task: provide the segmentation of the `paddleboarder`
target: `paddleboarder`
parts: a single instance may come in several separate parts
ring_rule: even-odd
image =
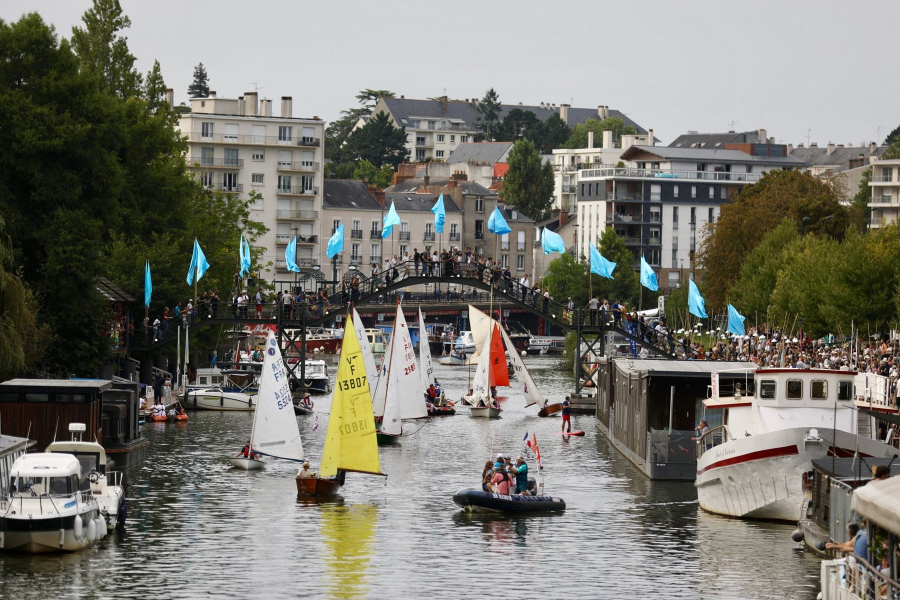
[[[571,433],[571,429],[570,408],[571,408],[570,403],[567,396],[562,405],[562,409],[561,413],[562,415],[563,431],[566,432]]]

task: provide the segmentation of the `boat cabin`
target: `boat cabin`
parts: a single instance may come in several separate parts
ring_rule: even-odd
[[[8,492],[8,487],[10,479],[10,473],[13,465],[18,458],[24,455],[29,447],[34,446],[35,442],[24,438],[16,437],[5,435],[0,435],[0,497],[5,497]]]
[[[81,470],[79,461],[75,456],[68,454],[52,454],[38,453],[25,455],[18,459],[11,470],[10,477],[9,498],[29,498],[33,497],[42,498],[71,497],[80,491]]]

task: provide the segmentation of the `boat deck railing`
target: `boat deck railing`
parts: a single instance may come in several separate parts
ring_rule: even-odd
[[[822,585],[823,597],[830,598],[843,598],[863,600],[895,600],[900,598],[900,583],[889,577],[888,573],[879,571],[867,562],[855,556],[829,561],[822,561]]]
[[[94,502],[94,497],[91,490],[82,490],[77,492],[68,494],[51,494],[47,492],[39,493],[18,491],[9,493],[9,495],[0,500],[0,509],[4,514],[15,507],[18,502],[19,508],[19,514],[24,514],[24,500],[32,501],[37,500],[38,504],[39,514],[44,515],[45,507],[50,515],[59,515],[61,512],[60,508],[65,508],[66,501],[75,498],[80,498],[82,503],[87,503]]]
[[[697,460],[707,451],[727,440],[728,432],[727,425],[721,425],[711,429],[696,440],[697,444]]]

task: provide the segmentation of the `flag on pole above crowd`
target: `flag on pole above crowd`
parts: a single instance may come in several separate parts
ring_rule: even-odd
[[[544,255],[548,255],[554,252],[559,253],[565,253],[565,245],[561,236],[554,232],[544,227],[541,233],[541,244]]]
[[[689,280],[689,294],[688,301],[690,314],[691,314],[700,318],[707,318],[707,314],[705,310],[705,299],[700,295],[699,290],[693,280]]]
[[[500,235],[508,233],[512,231],[508,225],[499,208],[495,206],[495,208],[488,221],[488,227],[489,231],[495,234]]]
[[[608,278],[613,279],[613,272],[616,266],[616,263],[609,261],[602,256],[596,248],[593,242],[590,242],[589,246],[590,258],[590,272]]]
[[[648,264],[643,255],[641,257],[641,268],[640,281],[641,285],[653,291],[658,291],[659,288],[656,275],[651,266]]]
[[[728,321],[727,332],[741,336],[745,335],[745,329],[744,325],[745,317],[738,312],[731,304],[728,304]]]
[[[395,208],[394,202],[392,201],[388,214],[383,218],[382,240],[390,236],[392,231],[392,227],[401,223],[400,218]]]
[[[198,240],[195,239],[191,262],[186,280],[189,285],[193,285],[201,279],[209,268],[210,266],[199,244]]]
[[[251,258],[249,244],[242,234],[239,244],[240,271],[240,275],[249,274],[251,265]]]
[[[152,293],[152,287],[151,272],[149,262],[148,260],[145,267],[144,298],[145,307],[149,307],[150,305]]]
[[[443,194],[441,193],[435,205],[431,210],[435,215],[435,231],[438,233],[443,233],[445,218],[445,212]]]
[[[291,242],[287,246],[285,250],[285,259],[287,270],[294,272],[300,272],[300,269],[295,260],[296,252],[297,238],[295,235]]]
[[[344,225],[342,222],[328,241],[327,248],[327,257],[330,259],[343,252],[344,248]]]

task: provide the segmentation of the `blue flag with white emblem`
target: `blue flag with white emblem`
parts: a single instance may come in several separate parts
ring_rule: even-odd
[[[641,265],[640,284],[652,291],[658,291],[659,285],[658,287],[657,277],[651,266],[648,264],[643,255],[641,257]]]
[[[508,225],[499,208],[495,206],[495,208],[488,221],[488,227],[489,231],[497,235],[509,233],[513,230]]]
[[[285,252],[285,259],[287,270],[294,272],[301,272],[295,260],[297,240],[295,235],[291,242],[287,246]]]
[[[245,238],[242,235],[239,244],[240,270],[240,275],[249,274],[251,265],[251,257],[249,244]]]
[[[744,325],[745,317],[738,312],[731,304],[728,304],[728,322],[727,331],[736,335],[742,336],[745,335],[745,330]]]
[[[609,261],[602,256],[596,248],[593,242],[590,242],[589,248],[590,254],[590,269],[591,273],[597,274],[603,277],[613,279],[613,272],[616,266],[616,263]]]
[[[149,308],[152,294],[152,285],[151,274],[149,262],[147,260],[145,268],[145,288],[144,292],[145,300],[145,306]]]
[[[388,214],[383,218],[382,240],[390,236],[394,225],[399,225],[401,222],[400,218],[395,208],[394,202],[392,201]]]
[[[541,233],[541,244],[544,255],[550,255],[552,252],[561,253],[565,253],[565,245],[561,236],[552,231],[551,231],[544,227]]]
[[[194,283],[202,278],[210,266],[197,240],[195,239],[190,268],[186,278],[188,285],[194,285]]]
[[[344,251],[344,225],[342,222],[329,240],[327,247],[327,257],[330,259]]]
[[[688,300],[689,304],[689,313],[700,318],[707,318],[707,314],[705,310],[705,301],[699,292],[698,288],[693,280],[689,280],[689,296]]]
[[[438,233],[443,233],[445,218],[445,212],[443,194],[441,193],[435,205],[431,210],[435,215],[435,231]]]

